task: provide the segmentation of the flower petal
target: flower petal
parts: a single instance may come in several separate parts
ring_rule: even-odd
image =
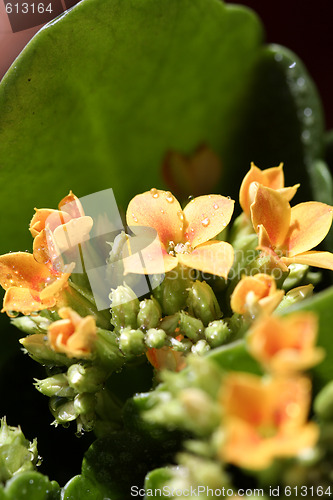
[[[5,290],[11,287],[21,287],[30,288],[39,292],[44,287],[46,281],[53,277],[52,272],[43,264],[37,263],[33,256],[34,255],[24,252],[17,252],[15,253],[11,253],[0,256],[0,284]]]
[[[279,189],[284,187],[284,181],[283,166],[282,162],[278,167],[271,168],[261,171],[252,161],[250,171],[245,175],[240,188],[239,201],[242,208],[245,213],[250,217],[250,206],[254,200],[251,197],[251,192],[250,187],[251,183],[256,182],[265,186],[269,187],[273,189]]]
[[[288,248],[288,256],[292,257],[296,255],[310,250],[318,245],[326,236],[332,224],[333,211],[333,207],[323,203],[317,202],[305,202],[297,205],[291,209],[290,228],[285,243]]]
[[[226,278],[227,277],[234,260],[234,252],[233,248],[229,243],[217,241],[212,241],[199,245],[191,254],[177,254],[179,263],[191,268]]]
[[[53,297],[51,297],[46,300],[41,300],[40,294],[36,291],[33,291],[27,288],[17,287],[10,287],[6,292],[4,299],[2,312],[7,312],[9,316],[11,311],[15,311],[16,312],[20,312],[24,314],[30,314],[31,312],[38,311],[52,307],[56,304],[56,299]]]
[[[231,220],[234,208],[234,201],[226,197],[219,195],[206,195],[195,198],[188,203],[184,209],[185,220],[188,225],[185,228],[185,241],[188,241],[193,248],[202,243],[204,243],[213,238],[223,230]]]
[[[239,314],[244,314],[250,311],[251,308],[258,308],[258,305],[269,314],[275,309],[282,299],[284,291],[280,290],[276,290],[276,286],[274,278],[269,275],[260,273],[253,276],[246,276],[241,279],[236,286],[231,296],[231,300],[230,304],[233,311]]]
[[[71,218],[77,218],[81,217],[85,215],[83,208],[79,199],[70,191],[68,195],[61,200],[58,206],[60,211],[61,210],[69,214]]]
[[[124,264],[124,274],[132,273],[141,274],[163,274],[173,269],[177,266],[178,262],[177,258],[167,253],[165,249],[161,244],[159,240],[155,240],[154,242],[143,248],[139,251],[135,251],[129,255],[133,250],[128,251],[124,249],[123,266]]]
[[[65,212],[49,209],[35,209],[36,211],[30,223],[29,229],[34,239],[47,225],[52,232],[58,226],[67,222],[71,219],[70,215]]]
[[[305,252],[297,255],[293,257],[282,257],[281,260],[287,265],[294,263],[304,264],[307,265],[326,269],[333,270],[333,254],[329,252],[321,251],[308,251],[310,252]]]
[[[264,226],[271,242],[275,246],[280,246],[284,241],[289,230],[291,209],[288,201],[280,194],[275,190],[259,185],[258,186],[254,202],[251,206],[251,214],[253,226],[255,231],[258,232],[260,225]]]
[[[126,214],[127,223],[130,227],[137,226],[142,226],[154,228],[156,230],[160,240],[167,248],[170,241],[177,243],[181,242],[183,238],[183,225],[184,215],[179,203],[170,192],[154,189],[136,196],[129,203]]]

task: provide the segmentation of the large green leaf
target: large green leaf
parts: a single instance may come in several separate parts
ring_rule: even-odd
[[[71,188],[80,196],[106,188],[113,188],[119,202],[124,205],[133,195],[154,185],[161,186],[160,166],[165,153],[171,148],[183,152],[191,152],[204,141],[221,154],[230,140],[225,131],[231,129],[240,112],[240,99],[256,58],[261,39],[261,26],[253,12],[237,7],[227,6],[216,0],[84,0],[71,10],[40,31],[31,41],[4,78],[0,87],[0,180],[2,188],[0,210],[6,210],[10,217],[1,224],[1,232],[7,236],[1,239],[0,251],[23,248],[29,245],[28,235],[23,234],[34,205],[53,206]]]

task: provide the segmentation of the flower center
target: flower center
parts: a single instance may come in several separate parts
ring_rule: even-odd
[[[179,243],[175,244],[173,241],[169,241],[169,243],[167,251],[170,255],[175,256],[177,255],[175,254],[190,254],[193,250],[190,244],[190,242],[183,243]]]

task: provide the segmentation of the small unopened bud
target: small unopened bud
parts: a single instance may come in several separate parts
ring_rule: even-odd
[[[47,336],[43,334],[34,334],[23,338],[19,340],[20,342],[32,358],[36,361],[44,365],[69,365],[73,362],[64,354],[55,352],[50,346],[48,342]]]
[[[140,308],[139,312],[137,316],[137,321],[138,327],[148,330],[150,328],[154,328],[158,326],[161,318],[161,308],[159,304],[155,298],[145,299],[140,302]]]
[[[148,347],[158,349],[162,348],[165,344],[166,335],[165,331],[161,329],[152,328],[150,329],[149,329],[145,337],[145,342]]]
[[[76,419],[79,414],[74,405],[74,400],[67,400],[66,398],[62,398],[55,396],[50,399],[49,403],[49,407],[51,412],[55,419],[55,424],[64,424],[72,421]]]
[[[191,283],[187,272],[183,273],[183,268],[177,266],[174,270],[167,274],[163,282],[159,286],[154,289],[153,294],[158,301],[162,308],[163,313],[167,315],[171,315],[185,308],[188,294],[188,289]]]
[[[102,388],[106,376],[104,371],[99,368],[94,366],[86,367],[79,364],[75,364],[70,366],[67,372],[68,383],[76,392],[81,393],[87,392],[90,393],[94,393],[98,391]]]
[[[215,295],[211,287],[205,282],[196,281],[192,286],[189,291],[188,302],[189,309],[189,313],[193,315],[202,320],[203,324],[206,326],[212,321],[221,318],[222,314],[218,303]]]
[[[285,295],[277,308],[276,307],[275,313],[280,313],[286,308],[309,297],[313,294],[313,290],[314,288],[312,284],[302,286],[292,289]]]
[[[180,312],[180,322],[179,324],[180,332],[191,340],[196,341],[201,337],[204,331],[204,326],[201,320],[189,315],[184,312]]]
[[[175,313],[175,314],[168,316],[164,317],[161,321],[159,325],[159,328],[163,329],[168,335],[175,336],[179,335],[180,331],[179,326],[180,319],[180,315],[179,313]]]
[[[316,397],[314,401],[314,409],[316,414],[321,418],[325,420],[333,420],[333,381],[331,381],[322,389]]]
[[[284,290],[288,290],[295,287],[296,286],[301,283],[301,282],[307,273],[309,266],[307,265],[295,263],[292,263],[288,266],[289,270],[289,274],[285,280],[282,287]]]
[[[19,427],[8,426],[5,417],[0,420],[0,497],[1,495],[1,483],[7,481],[16,473],[26,471],[33,470],[38,458],[37,445],[37,441],[29,442],[25,437]]]
[[[111,324],[118,330],[125,327],[137,328],[137,317],[139,310],[139,301],[133,290],[126,285],[123,286],[119,286],[115,289],[111,291],[109,297],[111,301],[111,311],[112,315]]]
[[[201,341],[200,339],[197,343],[193,345],[191,349],[192,353],[199,355],[203,355],[209,351],[210,350],[210,346],[209,345],[206,341],[202,339]]]
[[[96,406],[96,398],[94,394],[88,393],[81,393],[83,394],[78,394],[74,399],[74,407],[78,412],[80,415],[85,414],[94,413],[94,410]]]
[[[208,342],[211,347],[217,347],[221,345],[226,342],[226,340],[230,337],[231,333],[227,323],[223,320],[217,320],[210,323],[205,329],[205,336]]]
[[[124,355],[139,355],[143,354],[146,350],[144,342],[144,333],[140,330],[136,330],[128,328],[122,329],[119,339],[119,346]]]
[[[50,322],[47,318],[40,316],[21,316],[14,319],[10,322],[15,325],[19,329],[27,334],[42,333],[46,334],[49,326]]]
[[[101,329],[97,329],[97,339],[95,344],[96,352],[96,356],[99,362],[107,372],[113,372],[119,369],[124,364],[125,360],[122,354],[119,349],[117,332]]]
[[[181,352],[185,353],[190,351],[193,345],[191,341],[188,339],[186,339],[178,340],[174,338],[170,338],[170,345],[173,349],[175,351]]]
[[[62,373],[47,378],[42,380],[35,379],[35,386],[38,391],[45,395],[49,397],[56,396],[71,398],[75,396],[75,390],[69,386],[68,381],[66,374]]]

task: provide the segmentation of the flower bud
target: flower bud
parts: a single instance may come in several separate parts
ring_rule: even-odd
[[[74,406],[75,410],[77,410],[80,415],[85,414],[89,414],[89,413],[93,414],[96,406],[96,398],[94,394],[88,393],[82,393],[77,395],[74,399]]]
[[[8,426],[5,417],[0,420],[0,484],[10,479],[15,473],[31,470],[33,470],[38,459],[37,444],[37,440],[30,442],[25,438],[19,426],[17,427]]]
[[[53,351],[49,345],[47,338],[44,334],[33,334],[19,340],[20,342],[32,358],[36,361],[44,365],[70,365],[73,361],[64,354]]]
[[[169,316],[164,317],[161,321],[159,325],[159,328],[163,329],[166,333],[168,335],[175,336],[179,335],[179,328],[180,316],[179,312]]]
[[[205,282],[196,281],[192,286],[189,291],[188,301],[189,313],[193,315],[202,320],[203,324],[206,326],[212,321],[221,318],[222,314],[218,303],[215,295],[213,291],[209,285]]]
[[[55,419],[55,425],[60,424],[65,424],[76,419],[79,413],[74,406],[74,401],[68,399],[55,396],[50,399],[49,403],[49,407],[51,412]]]
[[[144,333],[140,330],[136,330],[128,328],[122,329],[119,339],[119,346],[124,355],[140,355],[144,353],[146,349],[144,343]]]
[[[204,332],[206,339],[211,347],[217,347],[221,345],[226,342],[226,340],[230,337],[231,333],[227,323],[223,320],[217,320],[212,322],[206,327]]]
[[[187,272],[180,265],[172,271],[166,274],[165,278],[161,284],[153,290],[153,294],[161,306],[162,310],[165,315],[171,315],[185,308],[188,294],[188,289],[192,283]]]
[[[118,343],[118,338],[115,332],[107,330],[101,329],[97,329],[97,339],[95,345],[96,353],[96,357],[105,370],[109,372],[113,372],[121,368],[125,361],[124,357],[120,351]]]
[[[180,332],[191,340],[196,341],[201,337],[204,331],[204,326],[201,320],[192,316],[191,316],[184,312],[180,312],[180,322],[179,324]]]
[[[296,286],[301,282],[307,273],[309,266],[307,265],[295,263],[292,263],[288,266],[289,270],[289,274],[286,278],[283,284],[283,289],[288,290],[295,287]]]
[[[274,277],[275,280],[278,287],[283,283],[289,274],[289,270],[284,263],[272,255],[261,252],[253,261],[248,264],[245,270],[245,273],[252,276],[260,273],[267,274]]]
[[[148,347],[158,349],[162,348],[165,344],[166,335],[165,331],[161,329],[152,328],[150,329],[149,329],[145,337],[145,342]]]
[[[277,308],[276,307],[275,313],[280,313],[286,308],[309,297],[313,294],[313,290],[314,288],[312,284],[302,286],[292,289],[285,295]]]
[[[190,351],[193,345],[191,341],[188,339],[186,339],[178,340],[174,338],[170,338],[170,345],[174,351],[183,352],[183,353],[188,352]]]
[[[27,334],[42,333],[46,334],[49,324],[50,326],[50,322],[47,318],[40,316],[21,316],[14,319],[10,322],[20,330]]]
[[[333,381],[331,381],[322,389],[316,397],[314,401],[314,408],[315,412],[318,416],[324,420],[333,420]]]
[[[111,291],[109,297],[111,301],[111,314],[112,312],[111,324],[118,330],[125,327],[136,328],[137,326],[137,317],[139,310],[139,301],[132,289],[125,285],[123,286],[119,286]]]
[[[62,397],[71,398],[75,396],[75,390],[68,385],[68,380],[66,374],[62,373],[47,378],[42,380],[35,379],[35,386],[38,391],[45,395],[49,397],[56,396]]]
[[[137,323],[140,328],[147,330],[150,328],[156,328],[159,324],[161,317],[161,308],[159,304],[155,298],[145,299],[140,302],[140,308],[139,312],[137,316]]]
[[[193,345],[191,349],[192,353],[199,355],[203,355],[209,351],[210,350],[210,346],[209,345],[206,341],[202,339],[201,341],[200,339],[197,343]]]
[[[75,364],[70,366],[67,372],[68,383],[76,392],[81,393],[85,392],[92,393],[98,392],[102,387],[106,377],[105,371],[97,367],[93,366],[86,367],[79,364]]]

